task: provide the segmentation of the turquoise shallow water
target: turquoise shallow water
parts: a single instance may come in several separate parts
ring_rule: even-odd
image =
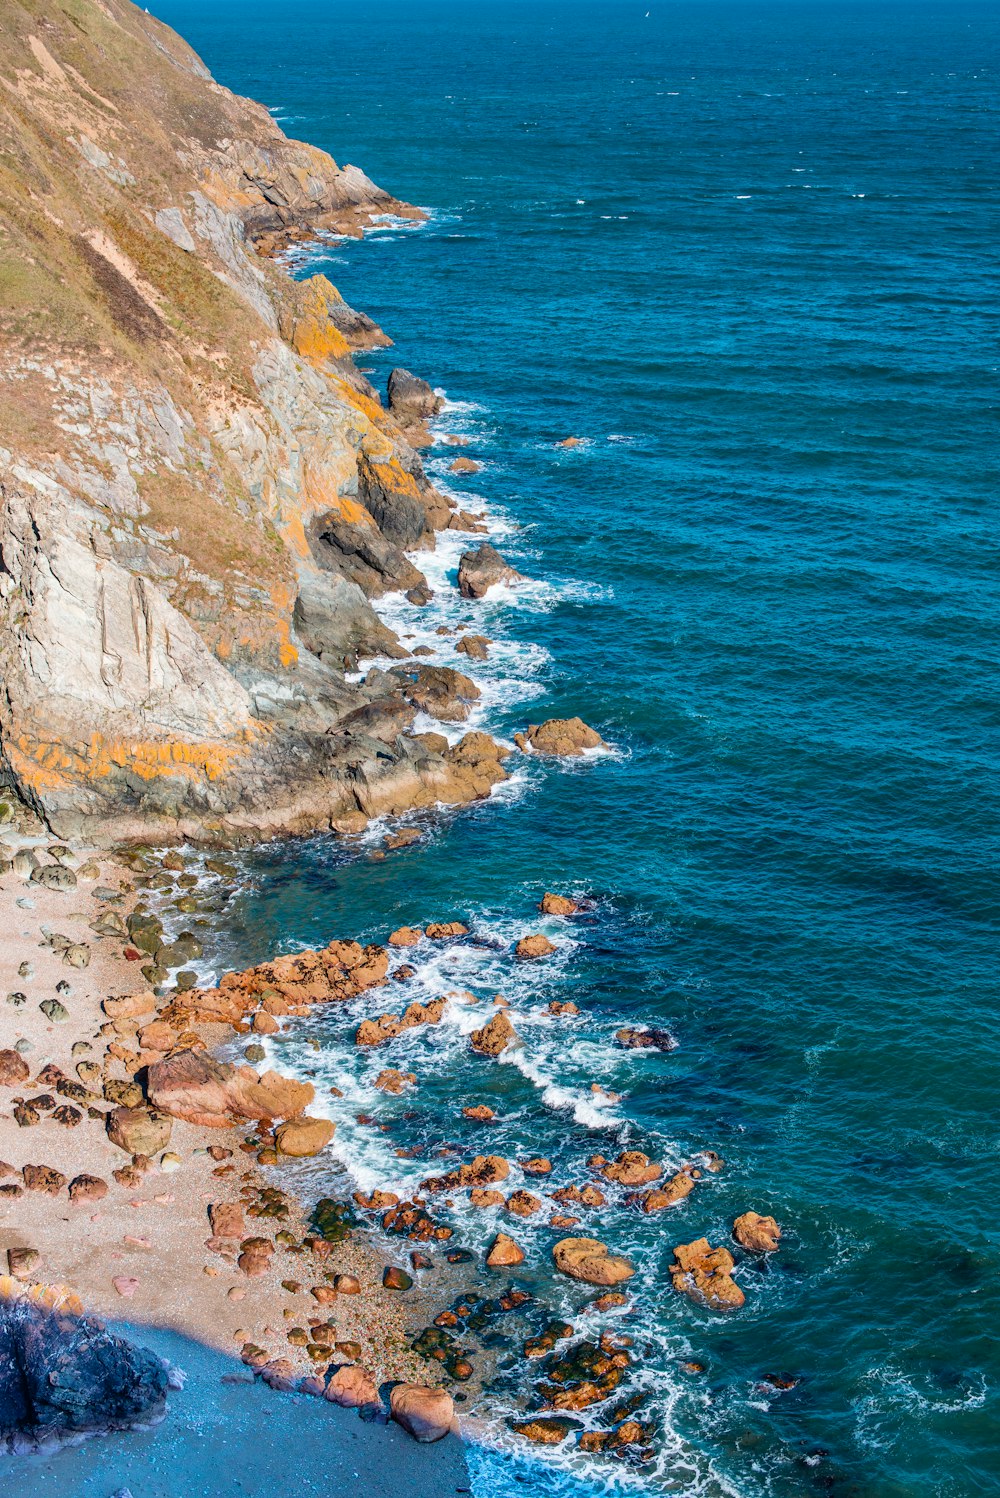
[[[486,944],[418,961],[429,992],[455,985],[508,993],[526,1041],[523,1065],[494,1068],[504,1115],[490,1145],[549,1153],[569,1180],[592,1151],[631,1144],[674,1162],[710,1146],[727,1169],[653,1227],[616,1207],[596,1219],[610,1240],[636,1254],[647,1401],[662,1419],[658,1465],[627,1479],[656,1490],[952,1498],[999,1489],[996,1194],[997,830],[997,74],[1000,21],[988,5],[781,3],[561,4],[316,5],[177,1],[156,9],[190,39],[222,81],[271,105],[283,125],[433,212],[429,225],[319,251],[309,262],[387,328],[397,348],[367,362],[377,380],[397,361],[428,377],[456,403],[445,418],[487,466],[466,485],[489,504],[506,550],[539,586],[485,608],[496,651],[483,718],[497,732],[552,713],[579,712],[614,744],[614,755],[566,769],[535,766],[497,801],[450,819],[423,844],[372,863],[319,840],[259,852],[224,957],[240,963],[331,936],[464,916]],[[367,1062],[349,1046],[356,1015],[285,1043],[284,1058],[346,1088],[338,1147],[365,1179],[408,1178],[395,1146],[483,1142],[455,1113],[486,1086],[455,1026]],[[672,1244],[704,1233],[725,1242],[734,1212],[773,1211],[788,1231],[777,1257],[741,1268],[746,1310],[721,1320],[670,1293],[665,1270]],[[499,945],[536,924],[532,907],[544,888],[585,890],[597,901],[543,969],[514,974]],[[604,1468],[565,1473],[530,1454],[515,1470],[509,1457],[476,1456],[476,1494],[600,1490]],[[668,1025],[680,1043],[672,1054],[623,1055],[608,1043],[624,1020]],[[369,1087],[378,1066],[403,1056],[422,1081],[412,1098],[388,1103]],[[542,1012],[553,995],[576,1000],[582,1018],[552,1023]],[[394,1123],[385,1137],[352,1123],[361,1104]],[[427,628],[461,614],[440,589]],[[592,1080],[624,1094],[619,1105],[594,1108]],[[518,1396],[502,1350],[496,1403]],[[800,1378],[786,1393],[760,1382],[770,1372]]]

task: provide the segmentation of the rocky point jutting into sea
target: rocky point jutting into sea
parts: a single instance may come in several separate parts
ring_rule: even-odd
[[[10,786],[59,836],[255,839],[272,832],[357,827],[376,814],[472,800],[504,778],[503,751],[480,733],[457,745],[409,730],[420,707],[460,722],[479,690],[464,674],[414,662],[349,683],[344,672],[362,656],[409,656],[372,607],[372,599],[402,589],[417,608],[429,591],[410,554],[432,549],[442,528],[470,532],[470,554],[461,582],[473,597],[512,572],[495,553],[474,546],[478,522],[428,482],[417,451],[440,401],[422,380],[394,370],[385,407],[351,356],[389,341],[321,275],[294,282],[273,258],[291,243],[322,231],[356,235],[386,214],[417,221],[423,214],[315,148],[286,138],[263,107],[220,88],[181,39],[146,13],[119,0],[45,9],[11,0],[4,5],[0,244],[2,571],[0,762]]]

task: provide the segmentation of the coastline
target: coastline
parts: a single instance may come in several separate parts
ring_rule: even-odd
[[[82,1302],[85,1313],[121,1326],[130,1339],[195,1368],[196,1395],[202,1402],[226,1384],[267,1385],[253,1374],[270,1358],[287,1360],[271,1382],[286,1391],[317,1371],[306,1349],[286,1340],[290,1328],[322,1324],[328,1340],[321,1362],[363,1367],[378,1388],[400,1379],[427,1384],[427,1365],[408,1349],[418,1305],[381,1286],[385,1259],[361,1233],[316,1254],[300,1247],[311,1231],[305,1205],[277,1187],[242,1144],[245,1131],[172,1121],[166,1148],[138,1161],[109,1140],[105,1120],[115,1110],[100,1090],[105,1082],[129,1083],[134,1068],[115,1059],[135,1044],[136,1019],[109,1020],[101,1002],[147,991],[137,963],[121,955],[121,938],[94,934],[91,922],[111,910],[127,918],[137,900],[135,871],[104,855],[96,866],[81,848],[55,867],[99,867],[99,874],[71,890],[48,889],[8,872],[0,881],[0,903],[6,934],[0,945],[0,987],[26,999],[11,1009],[5,1036],[29,1064],[31,1076],[0,1090],[0,1154],[5,1192],[0,1252],[36,1250],[18,1272],[23,1283],[65,1284]],[[302,1419],[322,1438],[322,1469],[327,1470],[337,1451],[370,1463],[358,1491],[378,1494],[394,1490],[379,1464],[390,1455],[415,1493],[446,1493],[465,1481],[461,1448],[453,1438],[426,1449],[399,1431],[357,1421],[357,1413],[321,1399],[322,1383],[309,1395],[249,1395],[249,1404],[220,1390],[229,1437],[236,1440],[261,1418]],[[150,1437],[104,1434],[93,1441],[94,1464],[156,1460],[184,1449],[192,1391],[176,1391],[168,1397],[166,1424]],[[247,1235],[288,1234],[289,1248],[277,1240],[271,1262],[247,1275],[235,1264],[240,1242],[214,1240],[209,1207],[243,1202]],[[32,1492],[79,1460],[72,1448],[28,1457],[0,1457],[0,1468]],[[45,931],[68,934],[90,947],[87,967],[71,968],[45,939]],[[49,1166],[60,1175],[46,1190],[24,1189],[23,1166]],[[36,1124],[23,1125],[13,1117],[17,1100],[44,1097]],[[9,846],[42,850],[52,841],[38,828]],[[330,1287],[335,1275],[353,1276],[359,1293],[335,1294]],[[58,993],[66,1017],[52,1020],[37,1007]],[[283,1410],[287,1400],[320,1407],[321,1416]],[[101,1068],[84,1089],[77,1077],[80,1064]],[[74,1109],[73,1125],[58,1122],[52,1105]],[[249,1215],[277,1202],[281,1217]],[[256,1455],[258,1480],[264,1482],[268,1464]],[[60,1092],[55,1066],[69,1085]],[[222,1039],[207,1029],[207,1044]]]

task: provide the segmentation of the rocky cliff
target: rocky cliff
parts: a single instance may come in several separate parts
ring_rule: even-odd
[[[401,678],[378,672],[360,687],[344,679],[358,653],[404,654],[369,601],[388,589],[420,587],[422,576],[405,553],[434,546],[434,531],[459,520],[427,480],[415,449],[352,362],[352,351],[389,341],[368,318],[348,307],[322,275],[295,283],[272,257],[292,240],[324,229],[358,235],[378,214],[420,216],[352,168],[283,135],[265,109],[220,87],[176,34],[125,0],[0,0],[0,770],[60,835],[237,836],[355,822],[362,816],[481,795],[503,774],[495,748],[480,734],[455,751],[434,736],[414,736]]]

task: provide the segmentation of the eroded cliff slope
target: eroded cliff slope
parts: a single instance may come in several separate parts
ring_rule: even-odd
[[[419,215],[315,148],[286,139],[264,108],[222,89],[176,34],[125,0],[0,0],[0,758],[7,777],[60,834],[259,834],[481,794],[504,772],[481,734],[456,751],[406,732],[414,713],[384,674],[365,687],[344,681],[356,653],[404,654],[370,607],[373,595],[422,582],[405,552],[434,545],[434,531],[457,519],[427,480],[417,455],[352,362],[351,351],[388,341],[369,319],[347,307],[325,277],[295,283],[270,257],[291,239],[326,229],[357,234],[378,214]]]

